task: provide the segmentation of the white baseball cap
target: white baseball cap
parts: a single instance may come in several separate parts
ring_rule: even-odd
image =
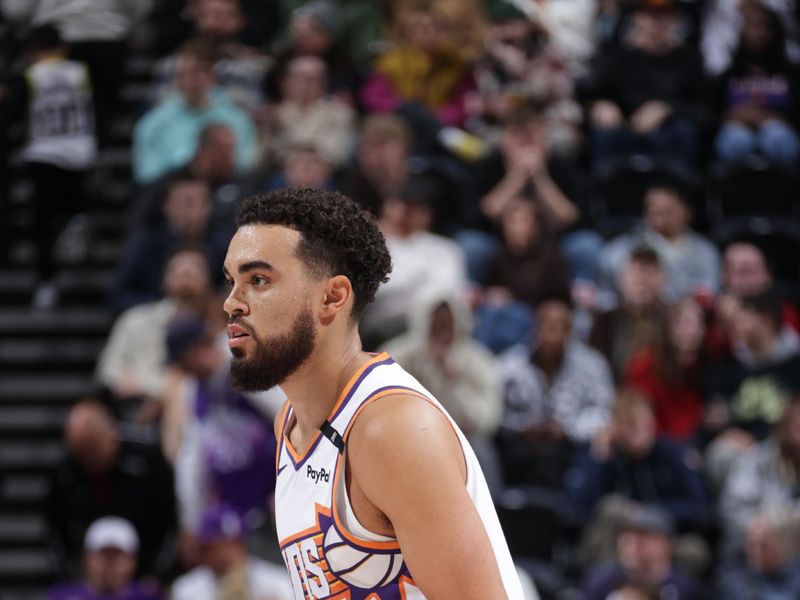
[[[84,551],[92,552],[107,548],[114,548],[130,554],[135,554],[139,547],[139,541],[136,531],[130,522],[120,517],[109,516],[101,518],[92,523],[86,533],[84,544]]]

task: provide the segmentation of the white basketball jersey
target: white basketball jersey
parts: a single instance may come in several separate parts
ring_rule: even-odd
[[[97,147],[94,129],[94,115],[88,71],[84,63],[54,58],[37,62],[26,70],[25,75],[30,91],[28,137],[28,142],[22,153],[26,160],[40,162],[71,170],[83,170],[92,166],[96,159]]]
[[[295,451],[288,440],[288,433],[295,421],[289,402],[279,418],[276,491],[275,496],[277,529],[281,550],[298,600],[341,599],[362,600],[425,600],[405,563],[397,540],[370,532],[358,523],[347,496],[344,473],[346,443],[351,427],[364,405],[385,396],[400,393],[424,397],[447,416],[456,432],[466,460],[467,470],[467,490],[481,518],[491,543],[508,598],[512,600],[522,600],[523,594],[485,479],[473,451],[463,434],[442,407],[419,382],[384,353],[370,360],[354,375],[341,394],[324,425],[303,455]]]

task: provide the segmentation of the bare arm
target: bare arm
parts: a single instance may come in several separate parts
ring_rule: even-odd
[[[579,218],[580,214],[577,208],[552,179],[546,166],[531,178],[541,203],[542,208],[549,217],[551,222],[557,231],[563,230],[573,224]]]
[[[432,600],[457,598],[464,599],[507,598],[489,537],[465,487],[466,467],[462,451],[455,433],[445,416],[434,406],[419,398],[406,396],[391,396],[369,405],[353,427],[348,443],[353,504],[359,520],[376,510],[388,518],[416,585]],[[362,523],[369,528],[371,522],[366,518]]]

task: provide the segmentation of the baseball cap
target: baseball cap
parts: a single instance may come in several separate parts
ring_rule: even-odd
[[[637,506],[632,506],[626,514],[623,520],[623,528],[625,529],[645,532],[660,533],[667,535],[672,535],[674,528],[673,522],[671,516],[661,508],[651,505],[639,505]]]
[[[84,551],[93,552],[108,548],[114,548],[130,554],[135,554],[139,547],[139,540],[135,529],[129,521],[120,517],[109,516],[98,519],[91,524],[86,533],[84,541]]]
[[[168,325],[166,337],[167,363],[172,364],[179,362],[194,345],[208,338],[206,326],[202,319],[195,316],[183,316],[177,318]]]
[[[335,34],[337,26],[335,6],[328,0],[313,0],[295,9],[292,13],[292,17],[297,17],[310,16],[326,31],[331,34]]]
[[[206,542],[221,539],[230,539],[239,540],[243,538],[245,533],[245,527],[243,519],[239,512],[225,504],[221,504],[206,509],[202,515],[200,521],[200,525],[197,534],[198,540]]]

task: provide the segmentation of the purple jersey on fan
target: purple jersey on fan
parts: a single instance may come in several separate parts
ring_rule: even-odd
[[[163,596],[155,585],[151,585],[134,582],[130,584],[120,591],[112,594],[104,594],[98,593],[92,590],[85,584],[79,583],[58,585],[50,590],[46,600],[162,600]]]
[[[202,432],[202,449],[212,495],[217,502],[223,502],[233,507],[243,516],[255,510],[262,512],[266,510],[269,498],[274,491],[275,477],[274,469],[270,468],[275,459],[276,443],[272,425],[239,393],[231,388],[226,379],[224,389],[214,389],[202,382],[198,385],[195,408]]]

